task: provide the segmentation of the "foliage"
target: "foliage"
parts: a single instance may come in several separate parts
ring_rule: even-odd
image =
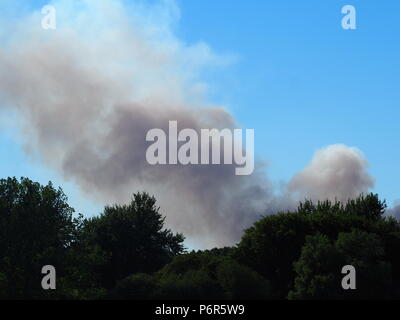
[[[113,297],[119,299],[128,297],[132,299],[142,299],[151,298],[155,299],[184,300],[205,299],[209,300],[218,299],[265,299],[270,297],[270,290],[269,283],[255,272],[247,267],[240,265],[231,258],[222,256],[215,255],[209,252],[199,252],[177,256],[173,261],[151,277],[145,278],[147,285],[143,287],[142,282],[137,281],[138,277],[143,280],[143,275],[137,275],[131,276],[119,282],[113,292]]]
[[[23,177],[19,182],[16,178],[0,179],[0,272],[3,276],[1,280],[3,295],[10,299],[33,298],[48,298],[48,294],[43,291],[40,286],[41,280],[41,270],[44,265],[57,265],[58,276],[64,278],[68,262],[65,258],[67,250],[75,242],[74,231],[78,221],[72,217],[73,210],[67,203],[67,198],[61,189],[56,190],[51,183],[44,186]]]
[[[381,259],[384,257],[384,248],[379,238],[376,234],[369,233],[355,229],[351,232],[347,233],[340,233],[338,238],[335,243],[331,242],[328,237],[320,234],[313,236],[308,236],[305,244],[302,249],[301,257],[294,265],[297,276],[295,280],[295,289],[289,293],[289,297],[293,299],[357,299],[386,298],[390,296],[391,286],[391,265]],[[356,270],[357,290],[353,291],[345,291],[338,285],[341,281],[341,275],[339,271],[346,265],[352,265]]]
[[[393,218],[384,217],[383,213],[386,207],[385,203],[380,201],[377,195],[370,194],[366,196],[361,196],[346,203],[326,201],[315,204],[309,200],[301,203],[295,212],[282,213],[266,217],[257,222],[245,232],[235,254],[238,261],[246,265],[271,281],[272,289],[277,298],[286,298],[289,292],[294,289],[296,273],[293,263],[299,260],[308,236],[323,235],[332,242],[336,241],[341,233],[348,233],[356,229],[371,233],[378,237],[382,244],[384,252],[380,259],[392,263],[392,283],[397,289],[400,277],[399,270],[400,243],[399,238],[399,223]],[[328,279],[315,279],[321,283]],[[324,255],[324,251],[314,253]],[[358,238],[355,242],[363,240]],[[338,274],[337,268],[334,274]],[[349,247],[355,246],[354,243]]]
[[[162,266],[171,261],[174,256],[183,252],[184,250],[183,244],[184,238],[182,234],[174,234],[168,229],[163,229],[165,219],[159,212],[155,198],[150,196],[146,193],[137,193],[128,205],[119,205],[109,206],[105,208],[104,213],[97,217],[85,221],[84,228],[88,243],[92,245],[98,245],[105,255],[109,257],[108,261],[102,265],[100,272],[104,275],[102,282],[103,286],[107,288],[111,288],[120,280],[131,274],[138,273],[151,273],[159,270]]]
[[[154,277],[147,274],[140,273],[138,274],[132,275],[118,282],[115,288],[111,290],[110,297],[112,299],[117,299],[146,300],[150,300],[156,298],[156,294],[158,287]]]
[[[133,299],[137,300],[158,299],[286,299],[343,299],[400,298],[400,224],[394,217],[385,217],[386,204],[374,194],[363,195],[346,203],[326,201],[314,203],[307,199],[294,211],[264,217],[246,230],[238,246],[186,253],[183,244],[184,236],[164,228],[165,220],[156,204],[156,199],[145,192],[135,194],[128,204],[107,206],[101,215],[88,219],[74,213],[61,189],[55,189],[51,183],[44,186],[25,178],[10,178],[0,180],[0,299]],[[55,265],[57,272],[57,290],[43,290],[40,285],[43,276],[40,271],[44,265]],[[346,265],[355,266],[357,274],[357,290],[342,290],[341,285],[341,268]]]

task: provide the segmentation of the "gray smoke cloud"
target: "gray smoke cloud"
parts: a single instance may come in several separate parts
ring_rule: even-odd
[[[394,206],[386,211],[386,215],[389,216],[393,216],[397,218],[398,219],[400,219],[400,200],[396,200],[394,203]]]
[[[203,66],[224,64],[230,58],[215,56],[205,44],[183,45],[171,33],[171,20],[178,13],[173,3],[167,2],[150,8],[136,7],[128,17],[127,8],[117,1],[75,1],[73,8],[70,1],[59,1],[54,3],[58,16],[58,30],[46,31],[40,28],[41,16],[37,13],[27,17],[3,43],[0,53],[0,90],[3,103],[18,110],[23,121],[27,149],[36,154],[49,165],[59,170],[66,179],[75,181],[88,194],[105,203],[127,201],[137,190],[145,190],[156,196],[169,225],[201,242],[203,246],[231,244],[245,227],[256,220],[273,199],[268,181],[258,171],[251,177],[236,177],[233,165],[183,166],[149,166],[145,157],[149,144],[146,140],[146,133],[154,127],[167,131],[170,119],[178,121],[179,129],[192,128],[199,132],[201,128],[237,128],[234,119],[225,108],[208,106],[202,97],[203,84],[195,79]]]
[[[53,2],[57,10],[57,30],[47,31],[40,27],[41,14],[37,12],[19,21],[0,42],[0,97],[3,105],[19,112],[21,129],[25,134],[26,149],[63,174],[65,179],[75,181],[85,193],[104,203],[123,202],[129,200],[133,192],[144,190],[155,195],[167,219],[168,225],[190,237],[205,247],[231,245],[240,238],[243,229],[263,215],[293,208],[300,197],[317,198],[348,198],[368,190],[373,184],[366,170],[366,161],[357,149],[341,146],[333,146],[317,153],[311,164],[289,182],[288,192],[277,193],[265,175],[263,163],[258,162],[253,176],[235,176],[235,166],[228,165],[186,166],[150,166],[144,157],[149,144],[145,139],[147,131],[156,127],[167,131],[169,120],[177,120],[179,129],[190,128],[198,131],[202,128],[236,128],[237,124],[227,109],[210,105],[205,98],[206,85],[198,80],[204,67],[228,64],[232,58],[215,55],[206,44],[200,43],[190,46],[183,44],[173,35],[173,25],[179,17],[179,11],[173,1],[165,1],[148,8],[138,5],[128,9],[119,1],[62,1]]]
[[[288,186],[289,191],[296,195],[300,199],[308,198],[314,200],[326,199],[346,201],[350,198],[356,197],[361,193],[367,193],[369,189],[373,187],[374,181],[367,171],[368,163],[361,151],[356,148],[349,147],[340,144],[329,146],[316,152],[310,164],[292,178]]]

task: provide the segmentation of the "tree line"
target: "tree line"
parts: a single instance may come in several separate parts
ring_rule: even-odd
[[[386,204],[375,194],[362,195],[345,203],[328,200],[316,203],[305,199],[296,210],[263,217],[245,230],[239,243],[231,247],[189,252],[184,247],[184,235],[164,228],[165,217],[161,214],[155,198],[145,192],[136,193],[128,204],[106,206],[101,214],[91,218],[75,215],[64,192],[50,183],[42,185],[27,178],[0,179],[0,299],[70,299],[74,300],[127,299],[137,300],[156,299],[180,300],[191,299],[376,299],[396,299],[400,297],[400,224],[395,218],[385,216]],[[57,271],[57,290],[43,290],[41,269],[45,265],[54,265]],[[357,290],[343,290],[341,269],[344,265],[352,265],[357,271]]]

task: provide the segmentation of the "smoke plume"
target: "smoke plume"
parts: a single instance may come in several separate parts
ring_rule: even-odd
[[[0,96],[3,108],[8,107],[19,112],[27,150],[39,157],[48,165],[62,173],[65,179],[74,181],[89,195],[104,203],[128,201],[133,192],[145,190],[156,196],[169,225],[207,247],[218,245],[230,245],[240,237],[242,230],[262,215],[294,207],[298,197],[325,198],[348,198],[368,190],[373,182],[366,171],[366,161],[358,150],[341,146],[333,146],[317,153],[311,164],[292,179],[288,187],[288,194],[276,195],[259,162],[253,176],[236,177],[233,165],[182,166],[150,166],[145,159],[148,143],[145,139],[147,131],[157,127],[167,132],[169,120],[177,120],[180,129],[191,128],[199,132],[200,128],[236,128],[237,124],[228,110],[208,103],[205,97],[205,84],[200,81],[202,70],[207,67],[228,64],[232,57],[215,55],[205,43],[186,45],[174,37],[173,28],[179,17],[179,11],[173,1],[164,1],[148,8],[141,5],[124,6],[121,1],[87,0],[68,1],[62,0],[53,3],[57,11],[57,30],[43,30],[40,23],[42,15],[36,12],[22,19],[0,38]]]
[[[396,219],[400,219],[400,200],[396,200],[394,203],[394,204],[393,208],[391,208],[386,211],[386,215],[388,216],[392,216],[398,218]]]
[[[317,151],[309,165],[293,177],[288,186],[289,191],[297,195],[300,199],[308,198],[313,200],[326,199],[346,201],[350,198],[356,197],[361,193],[367,193],[369,189],[373,187],[374,181],[367,171],[368,163],[364,156],[358,149],[348,147],[344,145],[333,145]]]

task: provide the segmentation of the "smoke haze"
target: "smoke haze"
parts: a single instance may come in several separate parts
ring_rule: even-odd
[[[240,238],[243,229],[263,215],[295,207],[298,200],[306,197],[314,199],[333,198],[346,199],[368,191],[373,185],[373,180],[367,172],[367,162],[358,149],[337,145],[318,151],[311,163],[290,181],[285,192],[277,192],[265,174],[263,164],[256,160],[256,169],[252,176],[237,177],[232,165],[184,166],[149,166],[144,158],[149,144],[145,139],[147,131],[157,127],[167,132],[169,120],[177,120],[179,129],[190,128],[198,131],[202,128],[237,128],[238,124],[227,109],[209,104],[206,98],[206,85],[199,80],[204,68],[229,64],[234,57],[217,55],[204,43],[185,45],[174,36],[173,27],[179,18],[179,10],[172,0],[146,8],[138,5],[128,8],[118,1],[57,1],[53,3],[57,10],[57,30],[47,31],[41,28],[41,13],[37,12],[21,20],[0,43],[0,97],[5,105],[21,114],[21,129],[25,134],[26,149],[36,155],[49,166],[58,170],[66,179],[76,182],[86,194],[103,203],[124,202],[129,200],[133,192],[144,190],[155,195],[169,226],[207,247],[229,245]]]
[[[301,199],[307,198],[314,200],[325,199],[346,201],[350,198],[356,197],[361,193],[367,193],[369,189],[374,186],[374,181],[367,171],[368,165],[367,161],[360,150],[342,145],[332,145],[316,152],[310,164],[300,172],[293,177],[288,186],[289,190],[297,195]]]

